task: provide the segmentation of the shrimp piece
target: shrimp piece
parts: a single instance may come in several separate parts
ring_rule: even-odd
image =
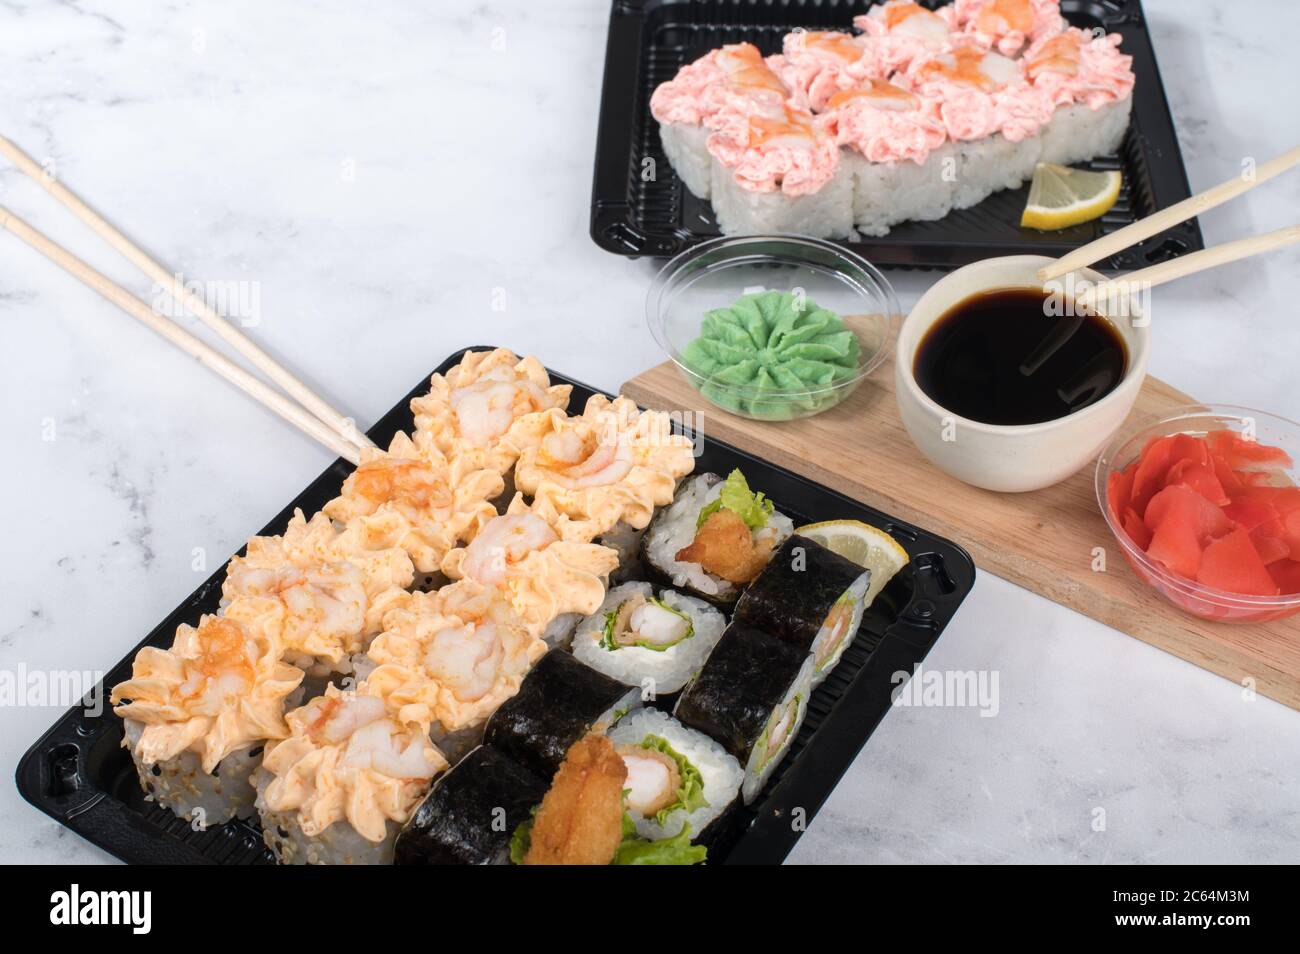
[[[487,585],[499,586],[506,582],[512,566],[534,551],[542,549],[559,539],[558,535],[542,518],[530,513],[516,513],[497,517],[485,524],[466,549],[461,571],[465,577]]]

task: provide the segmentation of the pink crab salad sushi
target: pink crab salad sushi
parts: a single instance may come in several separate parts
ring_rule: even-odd
[[[650,105],[652,114],[659,123],[661,142],[671,165],[688,190],[701,199],[710,199],[712,183],[712,160],[707,144],[716,117],[723,111],[743,115],[756,110],[777,108],[784,104],[790,92],[753,43],[740,43],[721,47],[682,67],[673,79],[658,86],[652,96]]]
[[[1120,37],[1116,34],[1097,37],[1082,29],[1072,28],[1036,42],[1024,53],[1025,72],[1031,84],[1053,104],[1055,111],[1043,134],[1042,161],[1068,165],[1118,150],[1128,127],[1135,79],[1131,67],[1132,57],[1119,52]]]
[[[833,137],[815,121],[811,113],[787,105],[765,114],[731,115],[708,140],[708,148],[713,158],[712,201],[718,225],[723,234],[746,234],[796,232],[817,237],[846,238],[852,231],[853,184],[850,169],[840,163],[840,150]]]

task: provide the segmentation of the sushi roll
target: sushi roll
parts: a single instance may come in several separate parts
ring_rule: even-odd
[[[416,426],[412,442],[430,460],[444,459],[473,469],[490,468],[503,475],[513,467],[521,450],[535,442],[544,423],[543,414],[553,408],[566,408],[572,385],[551,385],[546,370],[536,358],[529,356],[522,359],[507,349],[466,352],[460,363],[444,374],[433,374],[428,393],[410,402]]]
[[[814,661],[813,686],[820,684],[835,666],[858,633],[865,607],[865,598],[871,579],[870,571],[805,537],[793,534],[780,548],[766,568],[744,592],[736,606],[733,623],[759,629],[812,656]]]
[[[504,481],[495,468],[474,468],[467,460],[451,461],[426,449],[424,455],[404,432],[397,432],[386,451],[365,449],[359,467],[344,481],[340,495],[325,504],[322,511],[344,529],[343,534],[354,533],[366,549],[402,548],[410,557],[417,573],[426,574],[438,571],[443,556],[458,543],[469,540],[497,511],[489,501],[503,494]]]
[[[285,715],[291,731],[287,738],[268,744],[257,779],[257,803],[264,840],[280,864],[391,864],[396,837],[428,790],[432,780],[449,766],[445,757],[430,741],[428,724],[407,720],[363,683],[354,691],[329,687],[324,695]]]
[[[517,495],[506,514],[491,519],[467,546],[449,551],[442,568],[450,578],[499,590],[531,634],[541,637],[558,617],[568,614],[588,615],[598,607],[605,596],[605,579],[619,564],[616,551],[593,543],[563,540],[546,518],[555,514],[549,508],[540,513],[530,507]],[[561,644],[566,633],[552,631],[551,642]]]
[[[281,645],[224,617],[204,616],[197,628],[181,624],[169,650],[146,646],[134,658],[131,679],[114,686],[110,697],[116,714],[124,720],[123,746],[129,749],[144,792],[186,821],[207,827],[252,814],[254,794],[247,777],[261,763],[264,743],[289,735],[283,710],[297,695],[304,673],[279,661]]]
[[[854,220],[858,230],[867,234],[886,234],[890,225],[907,220],[929,220],[943,217],[950,211],[956,190],[957,152],[947,137],[936,100],[925,99],[893,83],[877,79],[832,95],[819,120],[845,149],[842,159],[854,177]]]
[[[678,721],[715,739],[745,768],[741,792],[745,805],[753,802],[776,767],[781,763],[803,722],[811,689],[814,658],[777,638],[733,623],[726,631],[701,671],[686,687],[672,714]]]
[[[701,666],[725,629],[726,622],[721,612],[704,601],[667,590],[657,599],[650,583],[630,582],[611,589],[597,612],[580,623],[573,639],[572,653],[580,661],[626,685],[640,688],[647,698],[676,693]]]
[[[622,716],[642,705],[641,692],[594,670],[563,650],[553,649],[542,657],[523,681],[517,694],[500,706],[487,723],[484,741],[526,765],[549,782],[571,746],[591,731],[602,735]]]
[[[516,828],[510,840],[510,860],[523,865],[691,865],[707,859],[707,847],[693,844],[684,826],[674,837],[652,840],[641,837],[625,804],[629,789],[629,768],[608,737],[594,732],[582,737],[569,748],[536,811]]]
[[[796,233],[820,238],[847,238],[853,231],[853,178],[851,170],[840,161],[840,151],[833,137],[817,122],[810,112],[788,104],[767,114],[732,115],[707,141],[712,156],[711,199],[718,227],[724,235],[743,234]]]
[[[517,490],[533,498],[533,509],[566,541],[586,543],[624,524],[635,530],[646,528],[656,508],[670,503],[678,480],[694,469],[694,447],[689,436],[673,432],[671,418],[666,412],[642,411],[626,396],[611,400],[600,394],[591,396],[580,416],[566,417],[562,411],[552,410],[547,418],[548,428],[537,445],[521,452],[514,474]]]
[[[793,522],[778,511],[762,493],[751,491],[742,473],[736,469],[724,481],[716,474],[704,473],[682,483],[671,505],[657,514],[644,537],[642,552],[644,563],[673,586],[725,607],[735,602],[743,586],[754,579],[775,550],[793,531]]]
[[[1055,105],[1055,111],[1043,134],[1042,161],[1067,165],[1118,152],[1129,123],[1134,77],[1131,67],[1132,57],[1118,52],[1120,38],[1116,33],[1099,37],[1081,29],[1071,28],[1030,45],[1024,56],[1025,72],[1035,89],[1047,96]]]
[[[508,862],[512,833],[528,819],[547,791],[547,783],[529,769],[490,746],[478,746],[438,780],[396,839],[395,864],[408,865],[502,864]]]
[[[713,162],[708,143],[716,117],[724,110],[743,113],[763,108],[779,108],[790,93],[754,44],[741,43],[724,46],[681,68],[673,79],[659,85],[651,97],[651,113],[659,123],[661,144],[674,172],[690,192],[704,200],[711,198]]]
[[[652,841],[673,837],[689,826],[689,837],[694,841],[736,800],[745,774],[737,760],[709,737],[686,727],[661,710],[645,708],[629,714],[608,734],[627,769],[625,807],[632,819],[638,835]]]

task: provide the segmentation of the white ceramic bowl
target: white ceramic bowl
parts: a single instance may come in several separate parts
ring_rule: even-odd
[[[895,369],[896,400],[903,423],[916,446],[940,469],[969,484],[1000,492],[1025,492],[1046,487],[1067,478],[1091,462],[1128,416],[1147,371],[1150,335],[1145,323],[1124,318],[1111,321],[1126,343],[1129,364],[1119,385],[1101,400],[1062,418],[1035,424],[1011,426],[985,424],[962,417],[938,405],[922,391],[912,374],[917,348],[932,325],[952,307],[973,294],[1001,288],[1043,288],[1035,272],[1053,260],[1039,255],[993,258],[962,267],[939,280],[920,299],[902,324],[897,342]],[[1080,272],[1090,283],[1105,281],[1105,276],[1086,268]]]

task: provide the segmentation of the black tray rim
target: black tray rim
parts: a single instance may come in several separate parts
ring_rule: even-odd
[[[593,169],[589,235],[600,249],[631,259],[644,257],[664,261],[717,236],[688,236],[682,228],[674,234],[646,233],[628,219],[627,180],[633,146],[628,103],[635,103],[642,42],[647,15],[656,8],[693,2],[689,0],[611,0]],[[1133,111],[1143,113],[1142,162],[1159,165],[1160,175],[1151,175],[1153,209],[1160,210],[1192,196],[1184,159],[1141,0],[1062,0],[1062,6],[1109,10],[1116,21],[1110,29],[1123,35],[1123,51],[1135,55],[1135,69],[1150,73],[1142,83],[1142,96],[1134,95]],[[879,267],[906,270],[950,270],[993,256],[1037,254],[1059,257],[1085,243],[1042,241],[1031,246],[991,241],[952,243],[942,241],[904,242],[887,235],[855,241],[831,240]],[[1130,271],[1206,248],[1198,218],[1191,218],[1093,265],[1100,271]],[[777,4],[760,4],[765,8],[796,9],[799,0],[782,0]],[[804,0],[821,7],[826,0]],[[920,0],[931,7],[935,0]],[[1165,243],[1175,243],[1169,253]]]
[[[893,660],[910,668],[929,652],[973,588],[978,569],[967,551],[955,542],[883,512],[731,444],[701,435],[712,447],[778,472],[781,478],[879,517],[881,524],[926,537],[928,553],[941,551],[949,575],[956,575],[954,591],[939,600],[938,612],[911,619],[920,632],[908,632],[909,611],[919,602],[916,594],[870,654],[868,661],[841,693],[803,748],[809,755],[790,753],[778,779],[750,809],[756,817],[719,863],[724,864],[777,864],[785,859],[889,710],[879,711],[864,694],[852,690],[873,665]],[[14,782],[23,800],[78,836],[125,863],[210,865],[218,863],[196,848],[149,824],[146,819],[99,787],[75,808],[59,811],[41,790],[42,760],[55,749],[51,744],[92,737],[78,728],[84,707],[74,704],[29,746],[15,767]],[[95,688],[106,702],[105,680],[170,627],[171,619],[224,580],[229,558],[108,671]],[[258,532],[260,536],[276,533],[317,483],[329,479],[341,483],[354,466],[338,457]],[[428,388],[428,375],[366,432],[378,442],[386,428],[384,421]],[[433,373],[443,373],[470,352],[492,350],[494,345],[473,345],[452,352]],[[553,380],[596,394],[614,396],[546,367]],[[152,857],[143,858],[140,839],[148,839]],[[78,775],[87,775],[84,752],[78,762]],[[816,771],[786,771],[799,764],[812,769],[814,762]],[[786,821],[801,816],[804,823],[801,828]],[[97,719],[113,718],[107,705]],[[933,602],[933,594],[921,598]]]

